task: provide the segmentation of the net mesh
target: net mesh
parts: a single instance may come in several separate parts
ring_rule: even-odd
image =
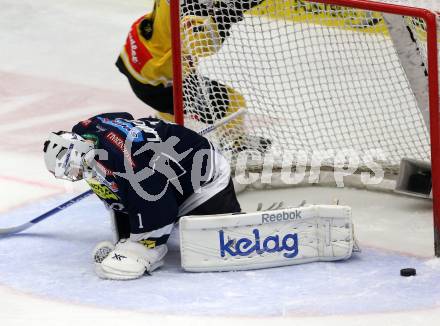
[[[429,133],[422,111],[405,70],[402,65],[387,24],[382,13],[299,0],[233,1],[193,1],[181,1],[181,30],[185,126],[198,130],[238,110],[245,110],[244,115],[211,134],[211,138],[232,161],[238,153],[253,152],[252,167],[262,167],[264,155],[273,157],[274,167],[282,166],[286,157],[293,162],[301,157],[309,164],[316,157],[327,166],[334,166],[336,157],[347,159],[347,153],[357,156],[360,169],[372,158],[388,171],[396,172],[402,157],[430,160]],[[426,28],[422,20],[412,17],[405,17],[405,21],[417,43],[417,54],[426,65]]]

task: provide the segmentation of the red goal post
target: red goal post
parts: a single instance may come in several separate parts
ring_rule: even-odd
[[[440,108],[439,94],[438,36],[438,16],[433,12],[426,9],[366,0],[314,0],[312,3],[322,4],[332,6],[338,6],[383,13],[397,15],[413,17],[423,20],[426,26],[426,47],[427,49],[426,68],[428,72],[429,120],[430,150],[431,154],[432,178],[433,187],[432,190],[434,222],[435,252],[436,256],[440,256],[440,140],[439,112]],[[181,12],[181,0],[170,0],[171,12],[172,48],[173,48],[174,100],[174,105],[175,119],[176,123],[183,125],[185,123],[184,106],[184,90],[182,86],[184,73],[183,69],[182,52],[182,43],[180,30]]]

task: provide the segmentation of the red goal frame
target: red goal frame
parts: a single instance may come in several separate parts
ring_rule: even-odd
[[[313,0],[313,2],[349,7],[366,10],[377,11],[392,14],[417,17],[425,21],[427,28],[428,73],[429,91],[430,129],[431,153],[433,211],[434,227],[434,246],[436,256],[440,258],[440,137],[440,129],[439,112],[440,108],[439,89],[439,73],[437,33],[437,14],[427,9],[377,2],[366,0]],[[180,33],[180,0],[170,0],[171,31],[172,35],[173,71],[173,89],[175,122],[184,126],[183,101],[182,78],[181,44]]]

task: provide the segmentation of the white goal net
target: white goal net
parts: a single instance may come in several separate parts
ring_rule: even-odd
[[[283,166],[286,156],[293,162],[309,163],[317,154],[325,166],[332,167],[337,157],[357,156],[361,170],[371,158],[387,171],[396,172],[402,157],[430,161],[429,111],[427,26],[423,19],[415,16],[386,13],[376,9],[355,9],[356,1],[344,1],[344,6],[339,5],[340,1],[267,0],[215,1],[198,1],[180,0],[180,29],[183,105],[186,126],[196,129],[206,126],[238,110],[246,110],[246,115],[214,133],[211,137],[231,157],[241,152],[254,152],[253,168],[262,167],[264,155],[271,155],[275,168]]]

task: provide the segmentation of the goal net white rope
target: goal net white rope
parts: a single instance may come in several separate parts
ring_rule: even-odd
[[[401,158],[406,157],[422,160],[430,160],[428,92],[425,73],[428,69],[426,23],[419,17],[406,16],[401,20],[381,12],[337,5],[337,1],[312,2],[297,0],[274,0],[258,1],[242,0],[238,1],[181,1],[180,9],[181,27],[181,56],[183,71],[183,105],[186,126],[198,129],[240,109],[246,110],[246,116],[215,133],[212,138],[226,154],[253,151],[252,167],[262,165],[264,155],[272,155],[275,168],[285,164],[286,157],[298,162],[317,160],[326,166],[333,166],[338,153],[358,156],[360,168],[364,168],[372,158],[388,171],[397,171]],[[399,47],[399,41],[404,41],[402,34],[413,43],[406,48]],[[401,61],[406,57],[406,64],[414,64],[412,76]],[[203,17],[208,14],[211,20],[197,21],[197,17]]]

